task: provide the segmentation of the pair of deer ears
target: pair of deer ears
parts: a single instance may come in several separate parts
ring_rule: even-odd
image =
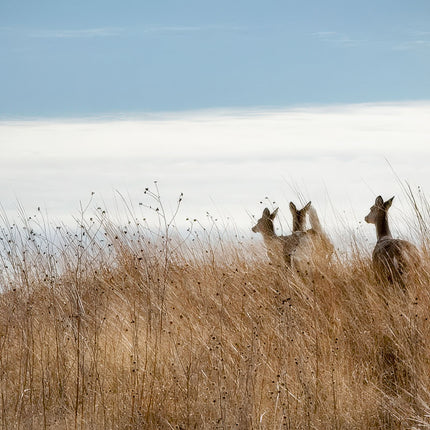
[[[267,207],[263,211],[263,217],[269,218],[269,219],[273,220],[276,216],[279,208],[276,208],[271,214],[270,211]],[[291,201],[289,206],[291,211],[291,212],[296,213],[297,211],[297,209],[294,203],[292,202]],[[311,204],[311,202],[309,202],[299,211],[306,211],[310,208]]]
[[[375,206],[387,210],[391,207],[394,197],[394,196],[390,199],[385,202],[381,196],[378,196],[375,200]]]
[[[294,203],[292,202],[291,201],[289,205],[291,213],[296,213],[298,211]],[[306,211],[310,208],[311,204],[311,202],[309,202],[299,211]]]
[[[270,211],[268,208],[265,208],[263,211],[263,217],[268,218],[272,220],[276,217],[277,213],[279,208],[276,208],[271,214]]]

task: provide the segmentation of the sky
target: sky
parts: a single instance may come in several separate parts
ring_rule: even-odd
[[[33,214],[40,207],[57,220],[75,217],[81,203],[91,200],[91,206],[121,207],[122,195],[140,210],[145,188],[157,181],[167,206],[173,211],[180,192],[184,193],[180,218],[205,218],[207,211],[222,219],[233,219],[247,231],[264,206],[278,206],[284,234],[289,228],[288,203],[312,200],[329,229],[334,230],[341,217],[350,228],[374,234],[362,221],[376,195],[398,196],[392,209],[394,221],[400,222],[407,211],[407,200],[402,194],[402,182],[430,191],[430,179],[428,175],[430,96],[430,3],[426,1],[264,1],[108,1],[33,1],[1,0],[0,7],[0,151],[1,208],[6,217],[15,218],[22,208]]]
[[[101,0],[82,1],[44,0],[1,0],[0,5],[0,118],[84,116],[135,112],[176,111],[219,108],[278,107],[302,105],[423,100],[429,99],[430,85],[430,4],[428,0],[400,1],[387,0],[353,2],[312,0],[304,2],[292,1],[221,0],[216,2],[196,0],[177,1],[171,0],[119,1]]]

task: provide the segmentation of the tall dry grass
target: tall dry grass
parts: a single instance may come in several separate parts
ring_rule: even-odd
[[[187,239],[174,230],[176,210],[169,219],[158,194],[147,191],[154,204],[144,209],[155,213],[161,225],[155,231],[136,217],[121,227],[100,209],[89,215],[85,207],[77,218],[77,228],[51,227],[40,211],[35,217],[21,216],[20,225],[10,224],[4,216],[1,230],[0,361],[0,420],[2,429],[231,429],[388,429],[425,428],[430,426],[430,304],[428,239],[426,228],[429,211],[415,199],[425,269],[417,274],[405,293],[391,286],[378,284],[370,267],[370,248],[352,235],[344,238],[350,242],[349,253],[336,255],[328,266],[310,267],[307,275],[301,276],[270,266],[261,245],[226,237],[215,221],[206,231],[191,221]]]

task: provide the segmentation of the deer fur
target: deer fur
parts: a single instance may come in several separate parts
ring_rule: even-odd
[[[319,218],[315,209],[310,202],[301,210],[297,210],[293,202],[290,202],[290,210],[293,216],[293,231],[302,231],[306,232],[309,239],[311,240],[314,253],[317,252],[324,257],[330,257],[334,251],[334,247],[322,227]],[[311,227],[312,228],[306,230],[306,214],[308,215]]]
[[[387,281],[398,285],[405,289],[405,283],[409,274],[419,267],[420,263],[420,255],[418,249],[411,243],[407,241],[393,238],[388,223],[388,211],[392,204],[394,197],[384,202],[382,197],[378,196],[365,219],[366,222],[374,224],[376,228],[377,241],[374,249],[372,255],[373,268],[378,278],[383,281]]]
[[[268,256],[272,264],[279,265],[283,263],[289,267],[299,271],[299,268],[304,268],[314,256],[316,250],[324,249],[324,255],[331,255],[333,248],[328,238],[323,231],[316,212],[310,202],[301,209],[297,209],[294,203],[290,202],[290,209],[293,219],[293,230],[291,235],[285,236],[277,236],[274,230],[273,221],[278,211],[278,207],[271,214],[268,208],[264,208],[262,216],[257,223],[252,229],[252,231],[261,233],[266,247]],[[309,214],[311,229],[306,230],[306,215]]]
[[[292,257],[301,240],[307,233],[301,232],[294,232],[290,235],[286,236],[279,236],[275,233],[273,221],[277,214],[278,208],[271,213],[269,209],[265,208],[260,219],[254,227],[252,227],[252,231],[256,233],[261,233],[265,244],[268,257],[274,265],[278,266],[286,264],[288,267],[292,267]]]

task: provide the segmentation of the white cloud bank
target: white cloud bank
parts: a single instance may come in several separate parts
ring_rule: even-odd
[[[39,206],[45,208],[52,217],[62,219],[76,215],[80,200],[87,200],[92,192],[96,192],[93,206],[110,205],[117,189],[136,204],[144,199],[143,190],[157,180],[165,203],[173,207],[180,192],[185,194],[179,222],[187,217],[203,219],[207,211],[224,218],[232,217],[239,226],[247,229],[252,223],[249,214],[260,215],[266,196],[280,206],[282,215],[289,219],[288,204],[290,200],[298,201],[297,189],[305,200],[312,200],[324,220],[333,228],[335,223],[333,212],[348,219],[348,223],[353,229],[363,218],[377,194],[387,197],[398,195],[391,216],[399,221],[407,201],[401,195],[400,186],[387,160],[400,178],[429,191],[430,103],[401,103],[397,104],[365,104],[278,110],[212,111],[137,117],[118,120],[0,121],[0,180],[2,184],[2,205],[9,217],[16,217],[18,200],[30,214]],[[364,230],[374,233],[369,225]]]

